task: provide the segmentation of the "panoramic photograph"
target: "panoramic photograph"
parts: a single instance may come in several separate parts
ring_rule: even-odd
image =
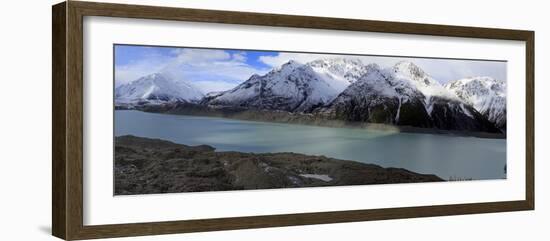
[[[114,87],[114,195],[124,195],[335,186],[491,180],[506,179],[506,94],[507,90],[506,61],[439,58],[416,56],[388,56],[276,51],[153,46],[114,44]]]

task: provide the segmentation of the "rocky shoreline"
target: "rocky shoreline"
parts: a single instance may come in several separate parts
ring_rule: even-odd
[[[321,156],[315,156],[292,153],[265,153],[261,154],[236,152],[217,152],[213,147],[205,145],[195,146],[189,146],[158,139],[154,139],[131,136],[115,137],[115,195],[123,195],[188,192],[238,190],[309,187],[380,184],[403,183],[436,182],[445,181],[435,175],[415,173],[402,168],[384,168],[377,165],[337,159]]]
[[[280,123],[321,126],[325,127],[346,128],[366,128],[380,130],[387,130],[408,133],[435,134],[496,139],[506,139],[506,133],[500,133],[478,132],[470,131],[448,130],[400,125],[394,125],[379,123],[355,122],[345,121],[309,113],[294,113],[283,111],[253,110],[254,109],[231,107],[215,107],[185,102],[180,102],[176,103],[154,104],[144,104],[133,106],[116,106],[115,109],[120,110],[136,110],[154,113],[198,116],[217,117],[253,121],[259,121]]]

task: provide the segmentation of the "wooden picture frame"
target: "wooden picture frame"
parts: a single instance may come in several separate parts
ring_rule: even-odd
[[[333,18],[205,10],[71,1],[67,1],[53,6],[52,25],[52,60],[53,102],[52,167],[52,231],[54,236],[67,240],[71,240],[210,231],[348,222],[453,215],[529,210],[534,210],[534,38],[534,31],[467,27]],[[216,23],[340,30],[457,37],[524,41],[526,45],[525,53],[526,61],[526,152],[525,199],[521,200],[481,203],[426,206],[292,214],[159,222],[88,226],[83,224],[83,45],[83,16],[99,16]]]

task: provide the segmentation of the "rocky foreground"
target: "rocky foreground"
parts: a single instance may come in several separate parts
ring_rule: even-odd
[[[115,138],[115,195],[191,192],[283,188],[331,186],[428,182],[444,181],[435,175],[418,174],[401,168],[384,168],[376,165],[336,159],[322,156],[314,156],[292,153],[268,153],[262,154],[235,152],[216,152],[215,148],[206,145],[190,146],[173,143],[165,140],[144,138],[132,136],[123,136]]]

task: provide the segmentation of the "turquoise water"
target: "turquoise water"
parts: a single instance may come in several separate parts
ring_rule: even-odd
[[[248,121],[220,118],[159,114],[128,110],[116,110],[115,115],[115,136],[130,135],[169,140],[180,144],[193,145],[208,144],[220,151],[234,151],[259,153],[274,152],[293,152],[314,155],[322,155],[335,158],[376,164],[386,167],[404,168],[418,173],[433,174],[445,179],[452,177],[479,179],[499,179],[506,178],[504,170],[506,162],[506,140],[442,135],[402,133],[390,131],[342,128],[336,128]]]

